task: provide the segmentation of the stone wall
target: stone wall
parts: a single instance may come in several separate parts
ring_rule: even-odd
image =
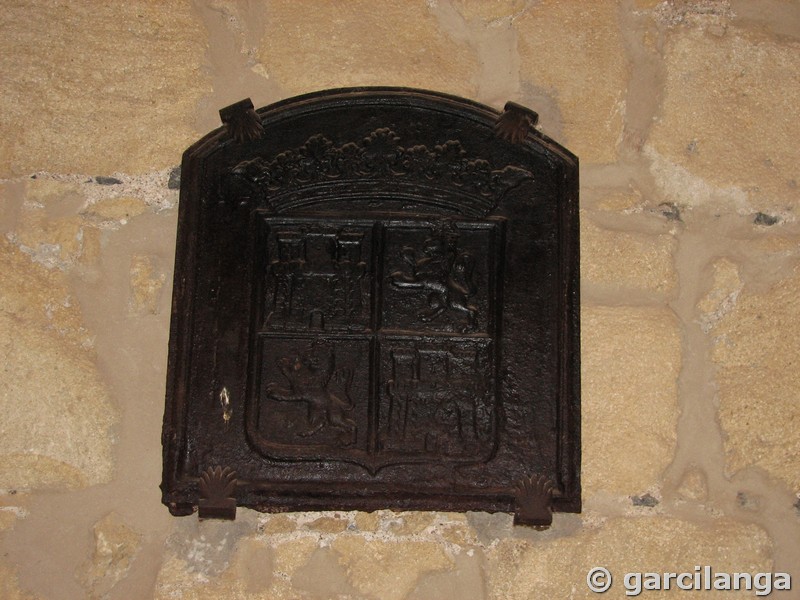
[[[796,0],[296,0],[90,1],[10,0],[0,10],[0,358],[0,597],[7,599],[466,599],[594,598],[584,582],[589,567],[603,564],[620,578],[625,571],[684,571],[708,564],[718,571],[787,571],[800,589],[800,295],[800,150],[800,2]],[[309,513],[268,516],[241,509],[234,524],[171,517],[159,501],[160,445],[177,198],[175,166],[189,144],[218,124],[217,109],[249,95],[258,107],[297,93],[351,85],[401,85],[450,92],[500,108],[509,98],[539,111],[542,130],[581,157],[584,513],[558,516],[548,532],[514,528],[509,515],[417,513]],[[652,597],[708,598],[708,592],[651,593]],[[625,597],[618,583],[608,597]]]

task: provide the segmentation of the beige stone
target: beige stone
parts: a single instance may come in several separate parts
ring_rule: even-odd
[[[6,600],[35,600],[36,597],[24,592],[19,588],[17,578],[14,572],[10,567],[0,564],[0,597]]]
[[[786,75],[800,70],[800,43],[775,39],[752,32],[730,28],[722,38],[698,29],[681,28],[670,34],[666,50],[666,84],[661,116],[653,126],[649,150],[656,178],[669,200],[694,205],[711,202],[723,203],[743,212],[777,212],[795,209],[798,202],[797,186],[800,179],[797,158],[796,141],[800,135],[800,121],[794,117],[794,109],[800,96],[800,79]]]
[[[524,0],[454,0],[453,4],[457,10],[466,21],[481,21],[490,23],[501,19],[517,15],[528,8],[529,4]]]
[[[81,214],[86,220],[102,225],[109,221],[121,224],[126,224],[128,220],[143,213],[147,210],[147,206],[141,199],[127,196],[121,196],[119,197],[107,198],[93,204],[85,209]]]
[[[297,569],[306,563],[318,545],[316,537],[303,537],[278,543],[274,549],[274,557],[275,573],[285,579],[291,578]]]
[[[19,586],[17,574],[12,565],[6,560],[8,552],[2,557],[0,557],[0,597],[4,600],[35,600],[34,596],[22,591]],[[0,510],[0,531],[5,531],[12,528],[19,516],[25,512],[18,507],[4,506],[5,510]]]
[[[771,544],[765,531],[754,525],[748,525],[729,520],[694,523],[671,518],[618,518],[609,521],[597,529],[585,529],[576,535],[539,543],[515,539],[502,540],[487,550],[489,585],[488,597],[494,600],[532,600],[540,598],[559,600],[597,599],[598,595],[587,588],[586,577],[591,568],[599,566],[607,568],[614,578],[612,588],[606,595],[611,598],[625,598],[624,574],[628,572],[693,572],[696,565],[708,565],[718,572],[769,572],[771,567]],[[673,590],[669,592],[644,591],[641,595],[654,598],[675,597],[698,600],[709,597],[710,592]],[[743,597],[733,592],[724,592],[733,597]]]
[[[698,307],[701,312],[700,319],[701,328],[707,333],[729,312],[733,309],[743,285],[739,275],[739,270],[736,264],[727,259],[720,259],[712,265],[713,272],[711,289],[698,303]]]
[[[461,548],[479,545],[479,541],[476,530],[466,522],[465,516],[463,520],[449,520],[441,525],[438,532],[444,540]]]
[[[482,555],[477,552],[469,553],[463,552],[454,557],[455,566],[453,570],[432,573],[422,576],[418,584],[406,600],[482,600],[486,599],[482,559]]]
[[[131,257],[130,272],[131,293],[128,305],[128,314],[139,316],[157,314],[162,289],[166,280],[166,274],[161,270],[156,257],[137,254]]]
[[[679,25],[706,28],[715,35],[722,35],[730,20],[734,15],[731,6],[730,0],[673,0],[657,2],[654,6],[652,0],[637,0],[637,5],[649,4],[648,8],[655,7],[654,15],[659,22],[669,27],[674,27]]]
[[[192,127],[196,103],[210,91],[207,77],[202,70],[205,48],[205,33],[186,2],[62,3],[40,0],[5,3],[0,17],[0,70],[3,80],[3,93],[0,99],[0,176],[21,174],[41,170],[103,174],[118,171],[141,172],[168,167],[197,136]]]
[[[352,0],[346,3],[312,0],[303,3],[302,19],[298,19],[298,5],[292,0],[270,2],[267,18],[267,25],[258,56],[270,78],[274,78],[290,95],[330,88],[359,85],[398,85],[438,90],[474,98],[477,88],[475,78],[480,69],[474,50],[466,44],[452,40],[441,30],[435,17],[423,2],[394,2],[390,0]]]
[[[416,534],[423,531],[434,523],[435,513],[410,511],[406,512],[398,513],[395,518],[388,523],[388,531],[397,536],[403,536]]]
[[[622,136],[629,68],[617,18],[617,2],[584,2],[580,0],[542,0],[514,22],[519,34],[519,49],[521,60],[520,77],[554,98],[560,110],[563,127],[563,139],[558,140],[580,157],[582,164],[614,162],[618,155],[617,148]],[[544,130],[556,130],[560,124],[543,122]]]
[[[5,507],[4,505],[3,510],[0,510],[0,531],[4,531],[8,529],[12,528],[18,517],[12,510],[7,510],[12,507]]]
[[[273,552],[263,539],[244,539],[239,546],[238,558],[234,566],[237,573],[237,578],[242,580],[245,590],[250,593],[259,593],[270,589],[273,582]]]
[[[610,230],[599,227],[583,214],[581,220],[581,284],[589,291],[614,292],[625,295],[633,291],[664,295],[673,291],[677,282],[677,277],[673,262],[673,255],[676,245],[675,237],[667,234],[651,235],[640,233]]]
[[[384,600],[401,600],[413,589],[421,574],[448,569],[453,565],[452,559],[447,556],[440,545],[431,541],[400,541],[390,542],[378,540],[369,540],[353,534],[337,537],[330,546],[339,553],[341,564],[346,567],[351,584],[362,593]]]
[[[306,563],[317,548],[317,541],[309,537],[277,542],[276,548],[270,548],[266,539],[255,537],[240,539],[230,565],[221,572],[209,573],[193,572],[184,560],[171,555],[163,564],[156,583],[155,600],[297,600],[306,596],[293,588],[291,582],[295,571]]]
[[[677,490],[679,495],[682,499],[702,502],[706,500],[708,496],[708,488],[707,479],[702,471],[696,468],[690,468],[684,475]]]
[[[622,307],[584,307],[582,311],[582,477],[585,499],[600,491],[623,495],[635,495],[657,484],[663,471],[671,461],[676,442],[677,404],[677,376],[681,366],[680,337],[674,317],[667,309]]]
[[[85,189],[71,181],[61,181],[38,178],[34,180],[28,180],[24,185],[24,201],[8,235],[9,239],[36,262],[50,269],[56,268],[66,272],[76,265],[88,266],[96,263],[100,253],[100,233],[91,220],[87,221],[80,212],[85,202]]]
[[[339,562],[336,554],[331,548],[323,547],[316,550],[305,565],[296,571],[292,579],[293,588],[308,595],[309,598],[345,598],[349,600],[360,600],[364,597],[355,590],[348,582],[346,571]]]
[[[359,531],[366,532],[372,532],[376,530],[379,524],[381,511],[369,512],[371,513],[361,512],[356,513],[355,523]]]
[[[117,418],[106,387],[98,373],[91,350],[87,350],[88,336],[62,275],[39,267],[3,240],[0,244],[0,278],[4,282],[0,292],[0,361],[3,365],[0,410],[4,417],[0,422],[0,488],[30,488],[62,485],[74,487],[109,481],[113,468],[111,427]]]
[[[348,526],[348,520],[331,516],[323,516],[316,519],[307,525],[308,528],[323,533],[334,534],[343,532]]]
[[[269,535],[272,534],[287,533],[294,532],[298,527],[296,521],[283,514],[277,514],[265,516],[263,521],[259,526],[259,532]]]
[[[641,193],[637,190],[633,189],[622,191],[616,191],[608,193],[602,195],[597,203],[597,208],[605,211],[616,212],[621,212],[633,209],[641,205],[643,201]]]
[[[104,598],[114,586],[127,576],[133,560],[141,545],[142,534],[129,527],[120,516],[115,513],[111,513],[95,524],[93,530],[95,541],[95,547],[91,561],[83,567],[79,577],[82,582],[89,591],[92,598]]]
[[[800,420],[800,375],[795,362],[800,351],[800,269],[796,267],[791,274],[764,292],[751,291],[745,286],[732,309],[716,325],[712,357],[717,366],[717,383],[719,391],[719,417],[723,429],[728,470],[734,472],[747,467],[760,467],[796,490],[800,489],[800,438],[797,434],[797,425]]]
[[[34,261],[48,268],[58,268],[62,270],[67,270],[81,259],[83,254],[84,228],[81,220],[78,216],[52,220],[47,220],[42,210],[34,209],[23,209],[18,232],[12,238],[22,251],[29,255]]]

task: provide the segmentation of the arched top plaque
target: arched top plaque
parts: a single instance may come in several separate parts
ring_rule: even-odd
[[[248,99],[220,110],[223,125],[188,149],[183,157],[165,418],[163,500],[173,514],[233,518],[238,505],[265,511],[356,509],[484,510],[514,512],[517,523],[546,526],[553,510],[580,511],[578,208],[578,161],[573,155],[535,129],[536,113],[510,102],[503,112],[454,96],[401,88],[351,88],[308,94],[255,110]]]

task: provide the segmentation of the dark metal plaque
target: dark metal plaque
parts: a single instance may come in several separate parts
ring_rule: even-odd
[[[578,170],[576,157],[534,129],[536,114],[510,102],[503,113],[457,97],[401,88],[354,88],[296,97],[255,111],[248,99],[220,111],[224,125],[186,150],[183,160],[164,431],[163,501],[176,516],[200,510],[200,517],[234,518],[237,505],[268,511],[379,508],[514,512],[518,523],[545,526],[553,510],[580,511],[578,232]]]

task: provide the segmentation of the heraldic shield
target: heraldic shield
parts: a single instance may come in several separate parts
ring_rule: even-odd
[[[164,501],[174,514],[189,514],[199,507],[201,516],[232,518],[238,505],[267,511],[375,508],[510,511],[520,523],[547,525],[551,510],[580,511],[577,190],[577,158],[535,129],[536,114],[510,102],[503,113],[453,96],[399,88],[353,88],[300,96],[255,111],[248,100],[222,110],[223,125],[184,154],[164,433]]]

